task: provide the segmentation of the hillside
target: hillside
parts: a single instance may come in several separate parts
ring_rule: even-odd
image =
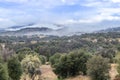
[[[98,31],[99,32],[120,32],[120,27],[115,27],[117,28],[110,28]]]
[[[9,31],[1,32],[2,37],[3,36],[7,36],[5,35],[10,36],[18,36],[31,35],[37,35],[38,34],[39,35],[45,33],[49,33],[55,30],[49,28],[43,27],[39,28],[37,27],[35,28],[24,28],[19,30],[13,31]]]

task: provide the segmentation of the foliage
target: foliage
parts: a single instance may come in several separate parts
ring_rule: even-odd
[[[25,47],[20,49],[15,53],[20,54],[27,54],[36,53],[34,51],[29,48]]]
[[[12,80],[20,80],[20,76],[22,75],[22,70],[21,65],[18,59],[19,58],[13,57],[8,61],[8,69],[9,75]]]
[[[34,55],[38,54],[37,53],[29,48],[24,47],[24,48],[19,49],[17,52],[18,57],[19,61],[22,61],[25,57],[25,56],[30,54]]]
[[[46,56],[40,55],[40,57],[39,57],[42,64],[45,64],[47,60]]]
[[[2,56],[0,54],[0,63],[4,63]]]
[[[113,63],[116,53],[114,49],[108,49],[106,50],[101,51],[97,54],[99,54],[103,57],[105,58],[109,58],[111,63],[112,61]]]
[[[118,60],[118,65],[117,70],[119,74],[119,78],[120,76],[120,57]]]
[[[59,62],[59,60],[61,56],[61,54],[59,53],[58,53],[54,54],[54,55],[50,57],[50,61],[51,65],[53,65]]]
[[[88,59],[90,56],[87,54],[83,52],[77,51],[75,52],[73,52],[67,55],[67,54],[61,56],[60,60],[54,64],[54,72],[58,75],[60,75],[58,76],[64,78],[77,75],[81,73],[84,74],[86,74],[86,63]]]
[[[41,61],[40,61],[38,56],[36,55],[26,55],[26,57],[22,60],[21,64],[23,69],[26,74],[28,74],[32,79],[33,77],[36,73],[36,71],[37,73],[39,69],[41,64]]]
[[[6,66],[4,64],[0,63],[0,80],[8,80],[9,77],[8,74]]]
[[[9,50],[9,48],[3,48],[0,52],[0,54],[2,58],[6,63],[7,61],[10,57],[14,55],[14,51],[13,50]]]
[[[109,58],[111,63],[114,62],[114,58],[115,59],[119,61],[120,51],[120,41],[119,43],[120,37],[120,33],[114,32],[107,33],[92,33],[79,35],[69,36],[58,37],[56,36],[47,36],[44,38],[40,38],[38,35],[29,37],[27,36],[22,36],[18,37],[14,36],[0,36],[0,43],[5,42],[6,45],[5,46],[4,50],[1,49],[3,49],[1,45],[0,48],[0,53],[1,57],[0,62],[4,64],[14,55],[14,52],[15,50],[19,61],[21,62],[23,69],[25,73],[30,75],[31,77],[37,73],[35,72],[40,72],[40,69],[37,67],[32,65],[36,65],[38,61],[39,65],[41,64],[45,64],[46,61],[50,61],[53,68],[56,73],[57,74],[61,77],[67,77],[76,75],[81,73],[82,74],[86,74],[86,64],[85,64],[89,57],[89,55],[85,54],[89,52],[92,55],[101,55],[104,59]],[[32,57],[36,56],[37,62],[31,60],[32,59],[28,56],[31,55]],[[81,50],[85,51],[84,54],[76,50]],[[26,63],[24,63],[26,67],[24,67],[22,63],[25,62],[26,60]],[[96,62],[93,66],[91,65],[94,68],[97,64]],[[35,40],[35,43],[31,43],[32,41],[34,42]],[[58,53],[60,54],[55,54]],[[98,60],[94,61],[95,62]],[[106,73],[107,75],[107,70]],[[117,55],[116,53],[117,51]],[[72,52],[73,51],[75,52]],[[65,53],[67,54],[64,54]],[[92,71],[92,68],[91,69]],[[102,75],[102,72],[101,73]]]
[[[108,80],[109,78],[109,73],[108,75],[109,71],[109,67],[110,68],[109,64],[109,60],[106,58],[104,58],[100,56],[93,56],[92,58],[88,60],[87,65],[87,71],[88,75],[92,77],[92,80]]]

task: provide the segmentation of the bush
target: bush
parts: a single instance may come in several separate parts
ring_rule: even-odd
[[[5,64],[4,66],[1,62],[0,64],[0,80],[8,80],[9,76],[8,75],[7,68],[6,70]]]
[[[100,56],[93,56],[92,58],[88,60],[87,65],[87,71],[88,75],[92,77],[92,80],[108,80],[109,78],[109,68],[110,70],[109,60],[106,58],[104,58]]]
[[[45,56],[41,55],[39,56],[41,57],[39,57],[41,61],[42,64],[45,64],[47,60],[47,58]]]
[[[41,62],[38,56],[36,55],[26,55],[26,57],[22,60],[21,64],[24,72],[25,74],[29,75],[30,78],[34,79],[35,76],[33,76],[39,74],[40,76],[40,68]]]
[[[22,74],[22,70],[21,65],[18,59],[19,58],[13,57],[8,61],[8,70],[10,78],[14,80],[20,80],[20,78]]]
[[[61,56],[61,54],[59,53],[58,53],[54,54],[54,55],[50,57],[50,62],[52,66],[57,63],[58,63]]]
[[[60,60],[56,63],[55,63],[53,67],[54,67],[54,72],[58,75],[60,76],[58,77],[67,78],[65,77],[75,76],[81,73],[84,74],[86,74],[86,69],[87,71],[86,64],[86,63],[88,59],[90,56],[89,55],[84,53],[85,52],[75,51],[77,52],[73,52],[67,55],[67,54],[61,56]]]

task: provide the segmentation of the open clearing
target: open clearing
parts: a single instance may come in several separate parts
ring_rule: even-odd
[[[84,76],[76,76],[76,77],[65,79],[68,80],[91,80],[90,77]]]
[[[52,69],[50,65],[42,65],[41,68],[42,75],[40,76],[44,79],[42,80],[57,80],[57,76],[55,74],[52,70]]]
[[[117,68],[117,64],[111,64],[111,71],[110,69],[109,74],[111,79],[109,80],[114,80],[116,75],[118,75]]]

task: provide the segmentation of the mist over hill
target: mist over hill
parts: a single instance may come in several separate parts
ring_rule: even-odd
[[[83,26],[82,26],[79,24],[72,25],[71,23],[71,25],[67,25],[53,24],[43,24],[45,23],[41,24],[31,23],[32,24],[21,25],[13,26],[6,28],[0,29],[0,35],[3,36],[21,36],[28,35],[26,36],[37,35],[47,35],[62,36],[67,36],[76,35],[80,35],[85,33],[100,32],[120,32],[120,27],[115,27],[111,28],[107,27],[109,28],[104,28],[104,26],[105,25],[102,25],[102,24],[98,26],[92,25],[83,24],[85,25]],[[102,26],[103,26],[103,27],[99,27]]]

